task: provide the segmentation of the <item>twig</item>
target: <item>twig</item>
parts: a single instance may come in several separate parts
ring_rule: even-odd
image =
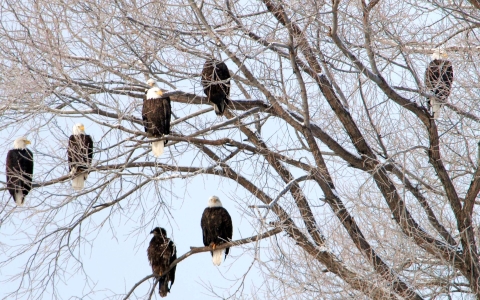
[[[216,246],[215,250],[220,250],[223,249],[244,244],[257,241],[271,236],[280,233],[284,229],[277,227],[262,234],[242,239],[221,244]],[[174,266],[179,262],[184,259],[183,256],[187,256],[185,258],[193,254],[203,252],[212,251],[214,250],[211,246],[199,247],[195,247],[191,246],[190,248],[191,250],[173,262],[170,268]]]
[[[305,175],[292,180],[286,184],[286,186],[284,188],[274,200],[267,205],[252,205],[248,207],[250,208],[264,208],[271,209],[275,204],[284,194],[288,192],[292,185],[301,181],[304,181],[309,179],[313,177],[313,176],[309,174],[310,175]]]
[[[152,274],[150,275],[149,275],[145,277],[135,284],[132,288],[123,299],[125,300],[128,299],[135,289],[141,284],[145,281],[155,276]]]
[[[248,243],[255,242],[279,233],[284,230],[280,227],[277,227],[262,234],[253,236],[246,238],[221,244],[216,247],[215,250],[219,250]],[[172,263],[168,269],[163,273],[166,274],[174,267],[180,262],[184,260],[188,257],[194,254],[204,252],[213,251],[213,248],[209,247],[210,246],[204,247],[195,247],[191,246],[190,248],[191,250],[181,256],[174,261]],[[150,278],[154,277],[156,275],[152,274],[145,277],[135,284],[132,288],[127,294],[124,300],[128,299],[135,289],[142,283]]]

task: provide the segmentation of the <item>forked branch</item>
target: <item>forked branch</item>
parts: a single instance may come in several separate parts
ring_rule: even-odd
[[[240,245],[258,241],[277,234],[284,230],[280,227],[277,227],[262,234],[253,236],[235,241],[231,241],[223,244],[218,245],[215,249],[216,250],[219,250]],[[213,248],[208,246],[206,247],[195,247],[191,246],[190,248],[191,250],[181,256],[174,261],[172,263],[169,268],[164,272],[167,273],[174,267],[179,263],[184,260],[188,257],[194,254],[205,252],[212,251],[214,250]],[[140,284],[149,279],[156,276],[154,273],[143,278],[132,287],[132,288],[123,299],[127,300],[134,291]]]

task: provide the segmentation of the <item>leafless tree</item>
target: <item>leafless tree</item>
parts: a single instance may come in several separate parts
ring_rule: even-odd
[[[182,198],[175,187],[186,186],[189,179],[207,174],[217,179],[216,185],[227,179],[237,183],[250,197],[232,197],[261,234],[280,227],[284,233],[269,240],[265,255],[256,259],[255,266],[263,273],[262,292],[267,299],[362,298],[384,299],[459,298],[480,298],[480,275],[477,196],[480,189],[480,170],[478,166],[480,66],[480,2],[476,0],[429,1],[359,0],[252,1],[216,0],[201,1],[55,0],[20,1],[5,0],[0,3],[0,97],[2,146],[5,155],[16,135],[27,132],[32,139],[35,158],[34,188],[24,209],[16,208],[7,191],[3,193],[0,222],[5,226],[21,219],[29,226],[26,240],[14,246],[0,237],[0,268],[16,262],[18,252],[30,257],[21,272],[9,278],[19,285],[11,296],[36,298],[50,291],[56,298],[55,282],[65,274],[67,263],[81,268],[82,260],[75,253],[96,238],[96,230],[115,218],[135,212],[142,216],[135,233],[153,228],[151,222],[157,212],[169,213],[174,199]],[[172,133],[164,155],[155,161],[139,115],[147,79],[153,77],[173,101]],[[72,193],[65,154],[71,118],[87,118],[98,131],[89,184],[81,193]],[[426,101],[430,94],[424,84],[424,71],[435,48],[446,49],[454,67],[454,86],[441,118],[434,121]],[[212,57],[227,62],[232,77],[230,103],[224,117],[217,118],[205,98],[199,79],[204,60]],[[92,219],[107,212],[100,224]],[[257,243],[246,243],[248,249],[255,250]]]

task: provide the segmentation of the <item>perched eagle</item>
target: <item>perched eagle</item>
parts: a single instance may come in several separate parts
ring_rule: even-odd
[[[159,281],[159,292],[161,297],[166,297],[168,292],[170,292],[171,286],[174,284],[176,267],[175,265],[166,275],[165,272],[176,258],[176,246],[167,236],[165,229],[157,227],[150,232],[150,233],[154,235],[150,242],[147,252],[148,258],[154,274],[160,276]],[[168,287],[168,282],[170,282],[170,287]]]
[[[222,116],[226,107],[229,103],[230,83],[230,74],[228,68],[224,62],[220,62],[214,59],[208,59],[205,63],[202,71],[201,78],[202,76],[201,83],[204,89],[204,93],[206,94],[208,101],[213,103],[216,115],[218,116]]]
[[[152,87],[147,92],[143,102],[142,115],[145,131],[150,138],[153,139],[159,138],[170,133],[171,109],[170,97],[163,97],[163,92],[156,85],[154,79],[150,79],[146,83]],[[164,153],[164,145],[166,145],[168,141],[164,141],[160,141],[152,142],[152,151],[155,157],[158,157]]]
[[[447,102],[447,99],[450,94],[454,76],[453,71],[452,63],[447,59],[448,57],[447,53],[443,50],[436,49],[432,55],[432,59],[427,68],[425,74],[425,84],[427,88],[434,96],[429,98],[429,104],[432,108],[432,112],[435,120],[440,116],[440,109],[442,105]]]
[[[86,172],[74,177],[72,180],[72,186],[74,190],[80,190],[84,188],[84,183],[88,176],[88,170],[91,165],[93,154],[93,141],[90,135],[86,135],[84,125],[80,123],[78,123],[73,126],[73,134],[69,138],[68,150],[67,151],[70,175],[74,176],[79,173]]]
[[[209,198],[208,206],[204,211],[201,220],[201,226],[203,234],[203,242],[205,246],[209,246],[215,249],[217,245],[222,244],[231,240],[233,233],[233,227],[231,218],[227,210],[222,207],[222,203],[216,195]],[[214,265],[219,266],[222,261],[222,255],[225,251],[225,259],[229,252],[229,248],[218,250],[211,252]]]
[[[6,163],[6,170],[7,188],[9,192],[18,206],[23,206],[25,197],[31,189],[32,185],[32,178],[34,162],[33,161],[33,154],[26,146],[32,143],[25,137],[19,137],[14,142],[13,147],[14,149],[8,151]]]

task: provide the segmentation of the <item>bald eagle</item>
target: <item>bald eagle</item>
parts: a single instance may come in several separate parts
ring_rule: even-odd
[[[13,149],[8,151],[6,162],[6,169],[7,189],[18,206],[23,206],[26,194],[27,195],[32,187],[32,178],[34,162],[33,161],[33,154],[26,146],[32,143],[25,137],[19,137],[14,142]]]
[[[70,175],[75,176],[72,180],[72,186],[74,190],[80,190],[84,188],[84,183],[88,176],[88,172],[85,172],[90,168],[91,164],[93,155],[93,141],[90,135],[85,135],[85,128],[83,124],[78,123],[73,126],[73,134],[69,138],[68,150],[67,151]],[[74,175],[79,174],[78,177]],[[80,174],[82,172],[86,173]]]
[[[201,78],[202,76],[201,83],[204,89],[204,93],[205,93],[209,102],[213,103],[214,108],[217,116],[222,116],[224,113],[224,111],[229,102],[230,84],[230,74],[228,68],[224,62],[220,62],[214,59],[208,59],[205,63],[202,71]]]
[[[160,88],[156,87],[155,80],[151,79],[146,83],[152,87],[147,92],[143,102],[142,115],[145,131],[150,138],[153,139],[159,138],[170,133],[171,109],[170,97],[163,97],[163,93]],[[164,141],[158,141],[152,142],[152,151],[155,157],[158,157],[164,153],[164,145],[166,145],[168,141]]]
[[[446,103],[451,91],[454,76],[453,71],[452,63],[447,59],[448,57],[447,53],[443,50],[436,49],[432,55],[432,59],[427,68],[425,74],[425,84],[427,88],[434,96],[429,98],[429,104],[432,108],[432,112],[435,120],[440,116],[440,109],[442,104]]]
[[[204,211],[201,220],[201,226],[203,234],[203,242],[205,246],[209,246],[215,249],[217,245],[222,244],[231,240],[233,235],[233,227],[231,218],[227,210],[222,207],[222,203],[216,195],[209,198],[208,207]],[[229,248],[218,250],[211,252],[214,265],[219,266],[222,261],[222,254],[225,253],[225,259],[229,252]]]
[[[150,232],[150,233],[154,235],[150,242],[147,252],[148,258],[153,272],[156,276],[160,276],[159,281],[159,292],[161,297],[166,297],[174,282],[175,278],[176,265],[167,273],[165,273],[174,260],[176,260],[176,246],[167,236],[165,229],[157,227]],[[170,282],[170,287],[168,287],[168,282]]]

